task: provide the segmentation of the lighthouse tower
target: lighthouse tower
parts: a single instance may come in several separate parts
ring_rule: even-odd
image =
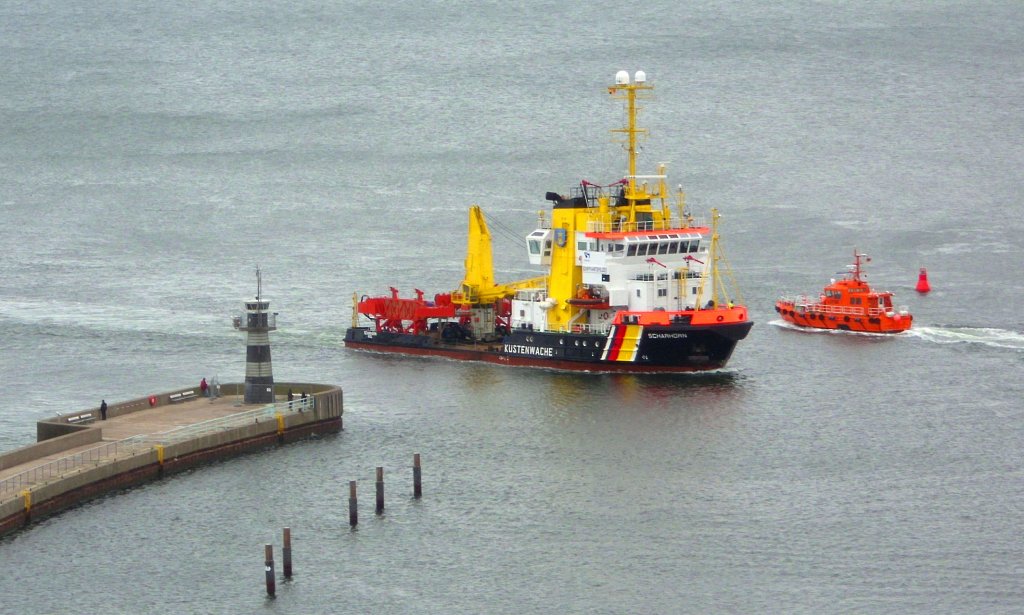
[[[255,301],[245,301],[245,311],[244,315],[233,317],[234,328],[247,333],[246,343],[247,347],[244,398],[245,404],[271,403],[275,401],[273,391],[273,379],[269,338],[269,332],[276,330],[276,313],[269,313],[269,302],[262,299],[261,271],[257,267],[257,292]]]

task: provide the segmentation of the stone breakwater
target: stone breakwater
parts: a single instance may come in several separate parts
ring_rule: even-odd
[[[343,397],[340,387],[313,383],[281,383],[274,385],[274,403],[250,405],[242,404],[243,384],[220,384],[218,397],[204,397],[197,387],[156,394],[108,405],[106,421],[102,419],[98,408],[53,417],[37,423],[37,443],[0,455],[0,536],[92,498],[217,460],[318,435],[342,431]]]

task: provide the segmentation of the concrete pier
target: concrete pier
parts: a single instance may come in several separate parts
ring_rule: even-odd
[[[166,392],[108,405],[106,421],[100,419],[98,408],[60,415],[37,423],[37,443],[0,455],[0,535],[89,499],[219,459],[320,434],[339,432],[342,428],[343,401],[340,387],[308,383],[278,383],[273,386],[274,401],[266,404],[243,404],[244,383],[220,385],[220,397],[202,397],[198,387]],[[293,402],[286,399],[290,389],[296,394]]]

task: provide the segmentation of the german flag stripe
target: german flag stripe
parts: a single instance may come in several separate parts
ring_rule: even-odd
[[[622,340],[617,359],[618,361],[629,362],[634,362],[642,334],[643,328],[641,325],[627,325],[625,334]]]
[[[621,325],[613,325],[609,333],[605,346],[605,351],[601,360],[616,361],[620,350],[626,327]]]
[[[617,325],[612,327],[606,345],[606,349],[602,359],[608,361],[631,362],[635,359],[636,353],[642,334],[643,327],[639,325]]]

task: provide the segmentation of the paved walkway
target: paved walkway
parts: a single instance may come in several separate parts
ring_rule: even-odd
[[[143,434],[155,434],[238,413],[261,408],[267,404],[243,404],[241,396],[224,396],[216,399],[200,398],[178,403],[159,406],[116,417],[110,417],[105,421],[98,421],[88,424],[89,429],[101,429],[103,442],[116,441]],[[35,459],[23,464],[0,470],[0,481],[40,465],[102,445],[96,442],[61,451],[52,455]]]

